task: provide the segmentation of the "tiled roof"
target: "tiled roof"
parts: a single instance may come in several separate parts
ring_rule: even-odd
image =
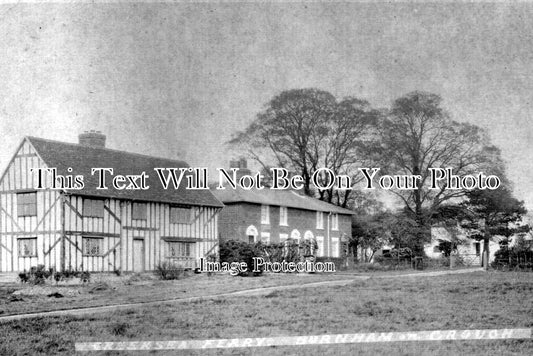
[[[93,196],[109,197],[123,199],[160,202],[189,205],[221,207],[224,205],[208,190],[193,190],[185,189],[183,182],[176,191],[171,184],[167,191],[163,188],[155,171],[156,167],[168,168],[177,167],[175,168],[189,167],[186,162],[155,157],[104,148],[98,148],[31,137],[26,137],[49,168],[57,168],[58,174],[65,175],[83,175],[85,186],[82,190],[69,190],[74,194]],[[110,181],[106,180],[107,190],[97,190],[98,182],[98,177],[91,175],[91,168],[113,168],[115,174],[130,175],[145,172],[148,176],[147,183],[150,189],[144,190],[115,190]],[[67,171],[68,167],[72,167],[72,172]]]
[[[212,188],[213,192],[219,200],[226,204],[238,203],[242,202],[278,206],[283,206],[297,209],[337,213],[342,214],[351,215],[355,212],[311,197],[302,195],[290,190],[274,190],[267,188],[260,190],[254,190],[234,189],[226,187],[224,190],[216,190]]]

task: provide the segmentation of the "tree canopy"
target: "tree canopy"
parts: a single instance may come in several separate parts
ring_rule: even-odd
[[[368,102],[351,97],[338,100],[330,93],[316,89],[296,89],[285,91],[274,97],[245,130],[236,134],[230,142],[230,144],[246,151],[250,157],[258,162],[265,168],[274,165],[288,169],[303,176],[305,193],[312,196],[318,194],[321,199],[344,207],[348,206],[351,191],[338,192],[332,189],[314,192],[311,185],[311,177],[318,168],[329,168],[336,174],[349,174],[356,180],[360,178],[356,174],[356,168],[366,161],[360,151],[372,137],[372,125],[377,123],[379,112],[371,108]]]

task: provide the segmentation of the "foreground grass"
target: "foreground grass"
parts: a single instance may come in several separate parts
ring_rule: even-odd
[[[121,278],[108,278],[94,274],[92,283],[85,285],[61,285],[56,288],[61,294],[62,289],[67,289],[79,291],[80,295],[56,299],[45,296],[23,296],[14,300],[10,297],[15,290],[35,288],[27,284],[0,285],[0,316],[4,316],[16,314],[98,306],[193,297],[237,291],[253,288],[300,284],[350,278],[345,275],[327,274],[287,274],[282,276],[278,274],[268,274],[255,278],[248,278],[232,277],[227,274],[214,274],[208,277],[206,274],[194,275],[179,280],[169,281],[161,281],[148,276],[138,276],[134,275]],[[103,285],[103,289],[94,288]],[[52,282],[49,286],[56,287]]]
[[[55,317],[16,321],[0,324],[0,355],[74,354],[74,342],[165,340],[275,336],[448,329],[533,328],[533,273],[476,272],[471,274],[395,279],[374,278],[342,287],[324,287],[276,292],[260,297],[245,297],[153,306],[89,317]],[[520,355],[533,353],[533,340],[509,340],[508,341],[430,342],[414,343],[337,345],[298,347],[281,347],[180,352],[180,354],[285,354],[294,355],[323,354],[327,355],[348,354],[477,354]],[[157,352],[153,353],[173,355],[177,352]]]

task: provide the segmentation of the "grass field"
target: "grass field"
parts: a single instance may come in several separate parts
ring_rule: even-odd
[[[49,317],[0,323],[0,355],[74,354],[74,342],[164,340],[311,335],[368,332],[452,329],[533,328],[533,274],[512,272],[477,272],[467,274],[434,277],[374,278],[339,287],[321,287],[271,292],[265,296],[229,298],[183,303],[164,304],[81,317]],[[322,346],[276,347],[245,349],[205,350],[178,353],[191,355],[220,354],[298,355],[377,354],[425,354],[522,355],[533,354],[533,340],[479,341],[410,342],[387,344],[350,344]],[[297,283],[302,277],[274,275],[255,278],[234,278],[239,284],[274,284]],[[176,351],[169,352],[153,351],[158,355],[176,355]]]

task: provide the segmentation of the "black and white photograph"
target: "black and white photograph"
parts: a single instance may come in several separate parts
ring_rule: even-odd
[[[157,1],[6,1],[0,1],[0,355],[532,355],[533,345],[533,2],[529,1]]]

